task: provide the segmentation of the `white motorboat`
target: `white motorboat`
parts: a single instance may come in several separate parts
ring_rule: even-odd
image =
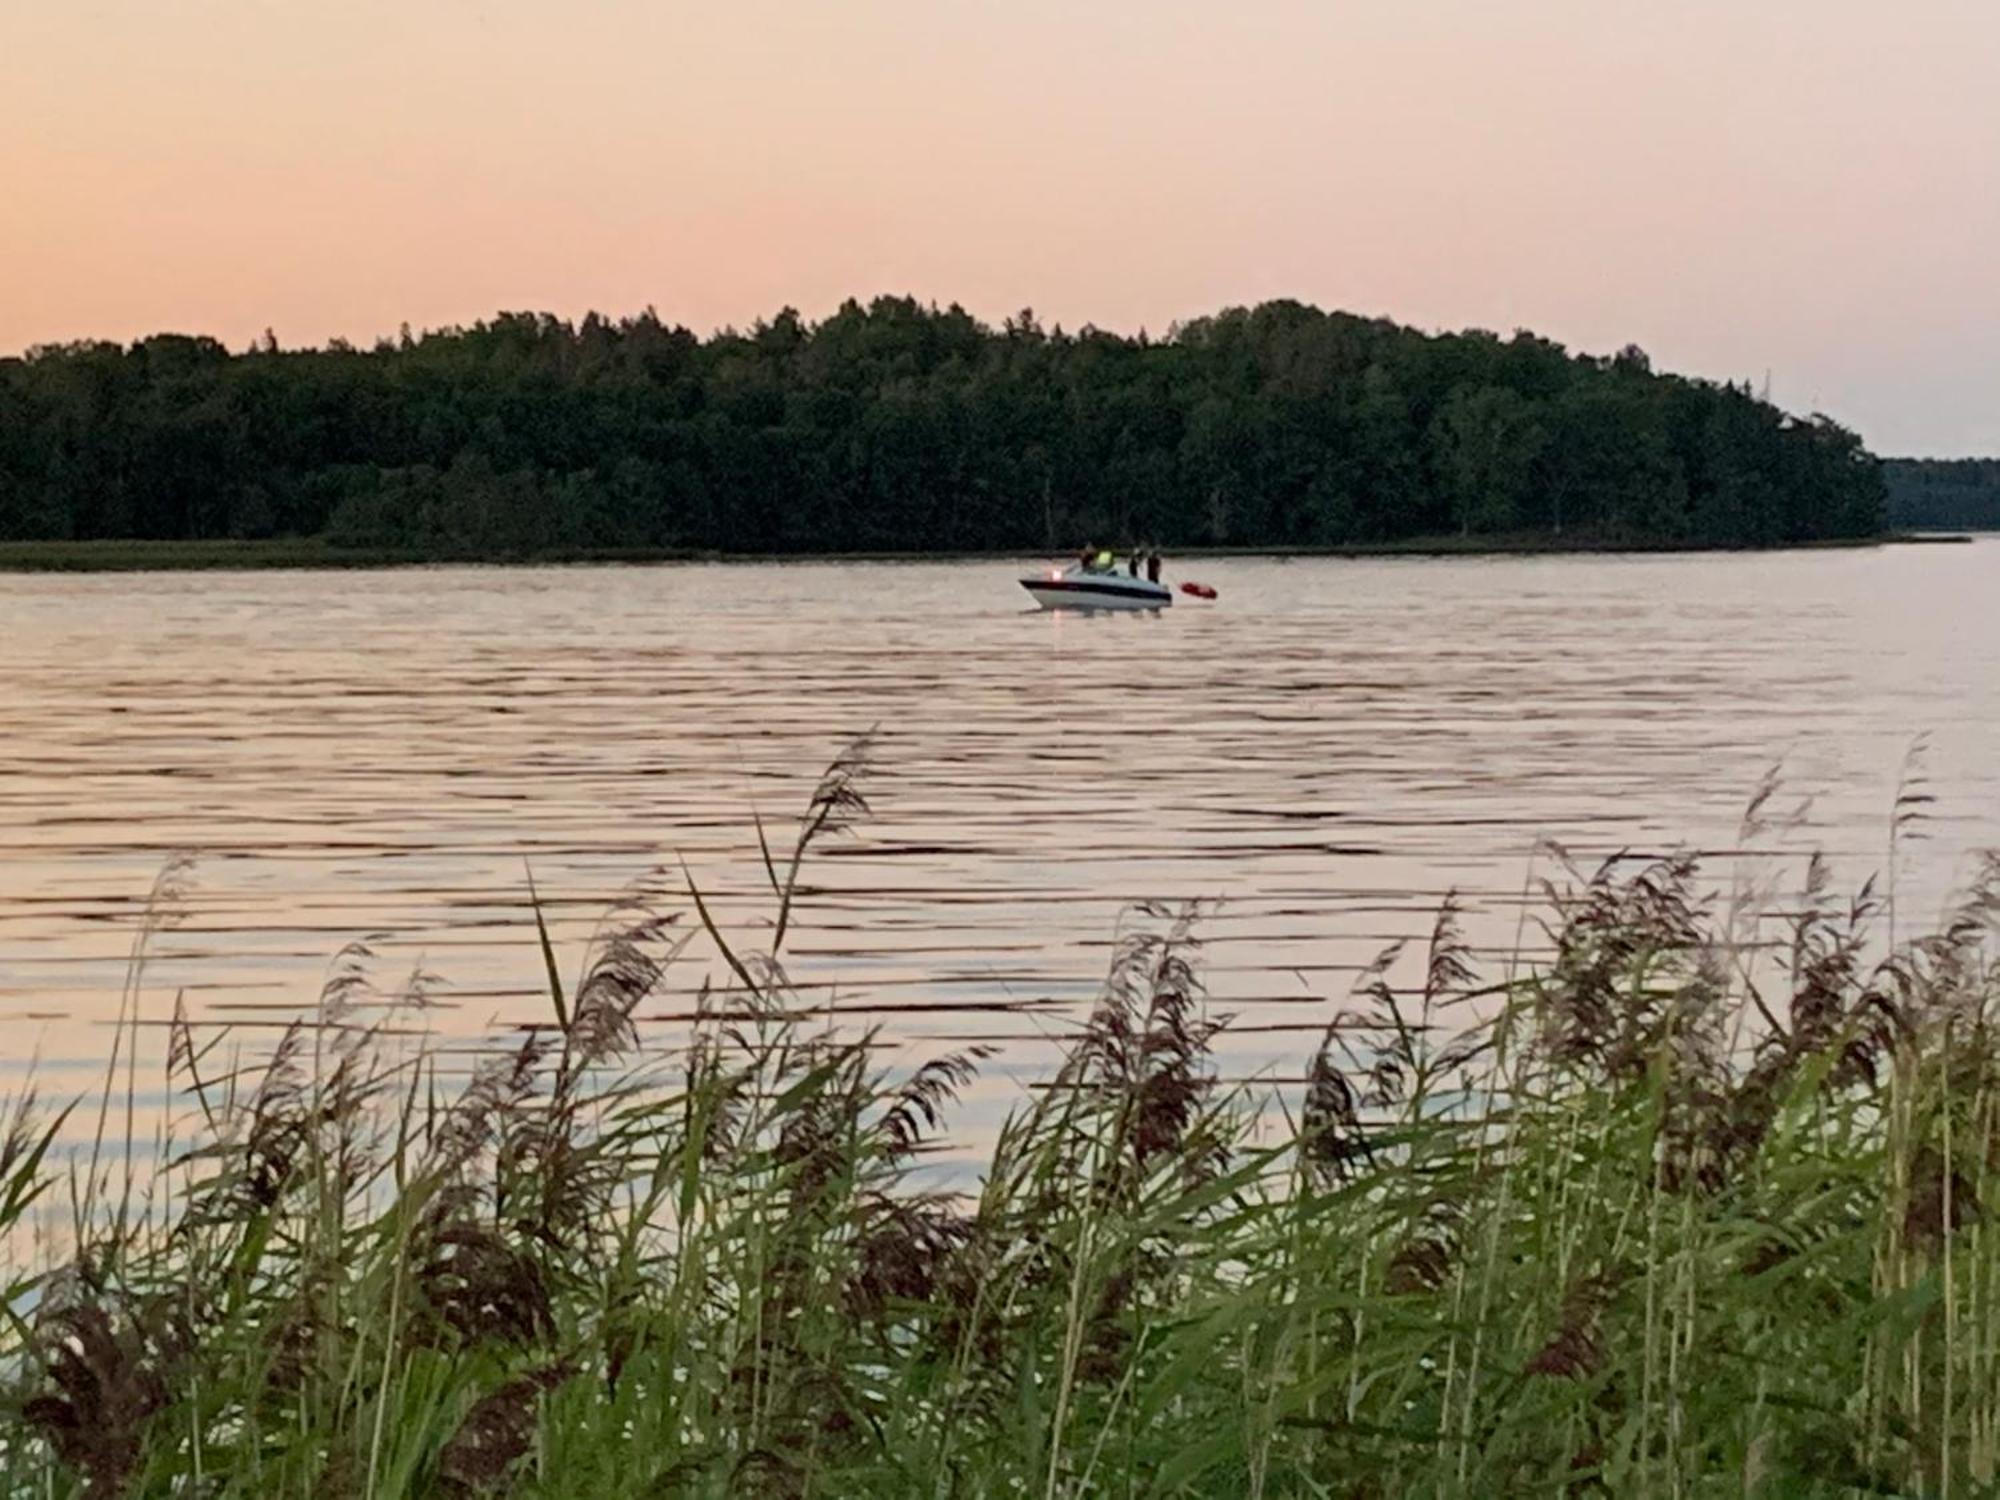
[[[1023,577],[1019,582],[1043,609],[1106,610],[1158,609],[1172,605],[1174,592],[1166,585],[1127,573],[1086,568],[1076,563],[1065,569],[1050,569]]]

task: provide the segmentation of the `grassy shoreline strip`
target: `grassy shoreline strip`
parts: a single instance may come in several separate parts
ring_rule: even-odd
[[[70,572],[83,573],[275,569],[331,570],[437,566],[540,566],[706,562],[757,563],[1012,560],[1028,555],[1020,552],[820,552],[785,554],[711,552],[686,549],[578,548],[515,555],[426,555],[388,550],[341,548],[318,538],[264,540],[156,541],[119,540],[0,542],[0,573]],[[1970,535],[1914,533],[1815,542],[1765,549],[1535,536],[1413,539],[1385,543],[1284,547],[1198,547],[1175,551],[1175,558],[1275,557],[1422,558],[1640,554],[1646,555],[1871,548],[1886,545],[1965,543]]]

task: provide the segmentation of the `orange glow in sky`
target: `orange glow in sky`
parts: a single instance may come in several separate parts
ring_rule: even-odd
[[[906,291],[996,319],[1030,305],[1048,322],[1154,329],[1229,304],[1286,296],[1432,327],[1532,328],[1589,351],[1638,342],[1664,367],[1770,384],[1775,400],[1854,423],[1880,452],[2000,453],[2000,4],[1979,0],[985,0],[0,0],[0,348],[167,330],[212,333],[239,347],[271,326],[286,345],[473,320],[501,309],[657,311],[703,332],[793,306],[818,317],[847,296]]]

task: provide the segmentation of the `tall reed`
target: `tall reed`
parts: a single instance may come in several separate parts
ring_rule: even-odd
[[[1327,1028],[1299,1093],[1282,1098],[1219,1083],[1192,911],[1140,909],[1059,1069],[1007,1117],[967,1192],[943,1191],[918,1171],[984,1058],[976,1049],[897,1070],[869,1038],[807,1031],[781,950],[812,848],[864,813],[865,745],[842,756],[818,785],[791,856],[764,858],[776,914],[764,944],[722,930],[697,885],[654,877],[618,903],[569,982],[537,912],[552,1021],[456,1089],[400,1023],[426,1002],[427,975],[378,996],[362,949],[336,961],[318,1011],[253,1072],[222,1069],[177,1014],[167,1068],[195,1136],[149,1193],[108,1192],[100,1162],[69,1179],[71,1250],[7,1278],[0,1496],[478,1496],[1993,1494],[2000,1479],[2000,1252],[1986,1214],[2000,1196],[2000,1038],[1994,1032],[2000,868],[1990,864],[1940,932],[1878,945],[1874,892],[1838,904],[1817,861],[1785,918],[1776,962],[1750,962],[1743,916],[1705,892],[1694,860],[1617,861],[1547,887],[1548,958],[1528,972],[1482,986],[1448,902],[1422,956],[1386,954]],[[0,1229],[14,1245],[65,1185],[50,1156],[59,1123],[23,1100],[0,1133]],[[638,1011],[699,936],[718,958],[684,1049],[641,1048]]]

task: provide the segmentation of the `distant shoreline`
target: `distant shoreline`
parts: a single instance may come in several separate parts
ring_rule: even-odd
[[[741,553],[688,549],[553,549],[532,554],[479,556],[425,555],[381,549],[335,547],[316,537],[266,540],[144,541],[127,540],[0,542],[0,573],[48,573],[181,572],[231,570],[298,570],[327,571],[435,566],[503,566],[636,565],[699,562],[760,563],[1006,560],[1039,555],[1066,556],[1064,552],[964,551]],[[1760,548],[1534,535],[1527,536],[1414,538],[1388,542],[1285,546],[1200,546],[1170,550],[1175,558],[1274,557],[1378,558],[1395,557],[1438,558],[1783,551],[1869,548],[1897,544],[1960,544],[1974,540],[1970,533],[1889,533],[1871,538],[1819,540]]]

